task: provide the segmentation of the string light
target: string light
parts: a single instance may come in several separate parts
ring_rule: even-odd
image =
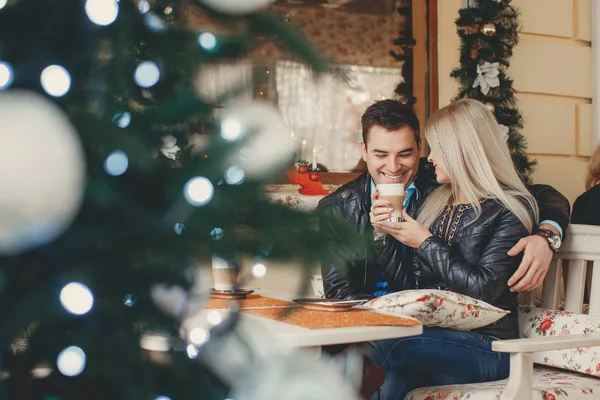
[[[185,229],[185,225],[181,223],[175,223],[174,228],[175,233],[178,235],[182,235]]]
[[[119,176],[126,172],[128,165],[128,157],[123,151],[119,150],[115,150],[109,154],[105,161],[104,166],[106,173],[112,176]]]
[[[210,235],[213,240],[219,240],[223,238],[224,234],[224,232],[222,228],[215,227],[211,232]]]
[[[145,61],[140,63],[136,69],[134,75],[134,79],[137,85],[143,88],[148,88],[154,86],[159,81],[160,77],[160,71],[158,67],[155,62],[149,61]]]
[[[85,10],[88,17],[92,22],[100,26],[105,26],[109,25],[115,21],[117,17],[119,10],[117,0],[87,0],[85,6]]]
[[[207,321],[211,324],[216,326],[217,325],[221,324],[223,320],[223,318],[220,312],[216,310],[212,310],[208,312],[207,317]]]
[[[85,368],[86,362],[86,356],[82,349],[76,346],[71,346],[62,350],[59,354],[57,358],[57,367],[63,375],[72,377],[81,374]]]
[[[240,123],[237,119],[231,118],[227,118],[221,122],[221,136],[228,141],[232,141],[238,139],[241,135],[242,131],[242,127]]]
[[[9,88],[13,81],[14,75],[11,65],[5,62],[0,62],[0,90],[6,89]],[[0,0],[1,3],[2,0]]]
[[[229,168],[228,168],[226,172],[225,173],[225,181],[230,185],[238,185],[242,183],[244,181],[245,177],[245,173],[243,169],[241,167],[237,166],[233,166]]]
[[[201,345],[205,343],[209,340],[210,334],[207,330],[200,328],[194,328],[194,329],[190,331],[189,337],[191,342],[196,345]]]
[[[71,84],[71,79],[70,75],[66,69],[59,65],[51,65],[44,69],[41,74],[41,84],[44,90],[50,95],[56,97],[60,97],[64,95],[69,91]]]
[[[267,271],[267,269],[265,265],[260,263],[256,263],[252,268],[251,271],[252,275],[256,278],[261,278],[265,276]]]
[[[60,296],[60,301],[65,309],[72,314],[77,315],[83,315],[90,311],[94,302],[94,298],[92,293],[86,285],[76,282],[68,283],[61,291]]]
[[[203,177],[196,177],[189,180],[186,184],[184,188],[184,196],[188,202],[192,205],[197,206],[202,206],[208,203],[212,199],[214,192],[214,188],[211,182],[207,178]]]
[[[131,120],[131,114],[128,112],[125,112],[121,113],[116,113],[112,120],[112,122],[116,124],[117,126],[121,128],[125,128],[130,124]]]
[[[215,35],[213,33],[209,32],[203,32],[205,33],[201,33],[198,37],[198,42],[201,47],[205,50],[210,51],[214,51],[217,46],[217,39]]]
[[[136,301],[137,300],[135,296],[131,294],[127,294],[126,296],[125,294],[123,301],[124,305],[128,307],[132,307],[135,305]]]
[[[138,11],[142,14],[143,14],[147,13],[150,9],[150,5],[148,1],[146,0],[140,0],[138,4]]]
[[[190,359],[194,359],[198,357],[199,353],[198,349],[192,344],[189,344],[186,348],[186,352],[188,356]]]

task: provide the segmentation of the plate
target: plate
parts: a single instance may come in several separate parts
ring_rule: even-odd
[[[237,289],[229,291],[216,290],[212,287],[210,290],[210,297],[214,298],[223,299],[242,299],[246,298],[249,294],[254,293],[254,290],[241,289]]]
[[[366,300],[352,300],[330,299],[308,298],[303,299],[295,299],[292,301],[306,309],[320,311],[330,311],[328,312],[337,311],[347,311],[358,305],[362,304],[366,302]]]

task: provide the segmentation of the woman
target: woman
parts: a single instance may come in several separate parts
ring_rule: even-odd
[[[425,136],[431,150],[428,160],[434,165],[438,182],[442,185],[426,199],[416,221],[403,211],[405,223],[385,222],[389,215],[384,207],[373,207],[371,222],[374,228],[415,249],[412,270],[408,272],[415,288],[429,288],[446,289],[476,298],[512,312],[494,324],[469,332],[462,332],[438,328],[425,328],[422,336],[411,338],[386,340],[372,343],[365,350],[367,355],[385,370],[386,378],[382,393],[384,399],[402,399],[411,390],[418,387],[498,380],[508,377],[509,359],[507,354],[496,353],[491,350],[492,340],[518,338],[517,294],[510,291],[507,281],[519,266],[520,258],[507,256],[507,252],[523,237],[528,236],[537,224],[538,209],[535,201],[522,182],[514,168],[508,148],[492,113],[480,102],[472,100],[460,100],[436,112],[425,125]]]
[[[600,225],[600,201],[600,146],[598,146],[592,155],[589,160],[589,167],[586,182],[586,192],[578,197],[574,204],[572,214],[572,223],[577,224]]]

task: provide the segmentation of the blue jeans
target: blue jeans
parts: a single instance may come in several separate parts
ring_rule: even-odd
[[[482,382],[504,379],[509,375],[509,355],[491,351],[492,338],[478,333],[426,327],[422,336],[384,340],[363,344],[361,350],[385,371],[386,379],[382,388],[382,400],[403,400],[406,394],[412,390],[421,387]],[[377,399],[377,394],[371,398]]]

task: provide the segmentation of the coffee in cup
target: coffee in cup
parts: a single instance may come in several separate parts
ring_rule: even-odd
[[[214,289],[217,291],[234,291],[236,287],[239,269],[237,265],[217,256],[212,256],[212,267],[214,282]]]
[[[387,221],[394,222],[402,222],[402,213],[404,197],[405,186],[401,182],[396,184],[380,184],[376,186],[379,192],[379,199],[389,201],[390,205],[393,209],[391,216]]]

